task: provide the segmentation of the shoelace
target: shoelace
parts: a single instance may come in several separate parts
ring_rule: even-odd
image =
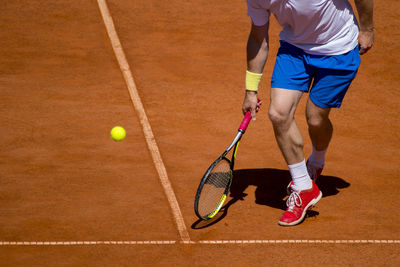
[[[294,206],[301,207],[302,203],[302,201],[298,193],[296,192],[292,192],[286,202],[287,208],[288,206],[288,211],[293,211]]]

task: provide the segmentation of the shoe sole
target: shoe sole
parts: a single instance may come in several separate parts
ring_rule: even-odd
[[[320,193],[318,197],[313,199],[313,200],[309,202],[305,209],[304,209],[301,217],[297,220],[290,223],[283,222],[279,221],[278,224],[282,226],[293,226],[298,224],[302,222],[306,214],[307,210],[315,206],[319,201],[322,197],[322,193],[320,190]]]

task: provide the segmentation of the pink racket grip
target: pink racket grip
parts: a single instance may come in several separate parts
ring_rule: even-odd
[[[239,131],[240,130],[244,133],[246,130],[252,117],[251,118],[251,114],[249,110],[245,115],[244,118],[241,123],[239,127]]]
[[[246,130],[252,118],[251,116],[251,112],[249,110],[245,115],[243,120],[242,121],[242,122],[239,127],[239,130],[243,132],[243,134]],[[260,101],[260,99],[257,99],[258,104]]]

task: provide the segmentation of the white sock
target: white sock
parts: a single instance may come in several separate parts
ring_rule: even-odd
[[[325,160],[325,155],[327,151],[327,147],[325,150],[319,151],[313,146],[313,150],[311,155],[310,155],[309,159],[308,159],[311,164],[312,162],[312,165],[317,165],[317,166],[322,168],[324,166]]]
[[[312,187],[312,181],[308,173],[305,161],[304,159],[302,162],[296,164],[288,165],[290,173],[291,174],[294,185],[294,187],[297,191],[301,191],[309,189],[313,188]]]

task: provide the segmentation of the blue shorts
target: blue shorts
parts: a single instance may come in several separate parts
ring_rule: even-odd
[[[318,106],[324,108],[339,108],[346,93],[351,83],[356,76],[360,61],[358,46],[354,49],[344,54],[331,56],[316,55],[306,54],[303,50],[292,45],[284,41],[280,41],[281,45],[278,52],[271,80],[271,87],[303,91],[309,92],[311,101]]]

